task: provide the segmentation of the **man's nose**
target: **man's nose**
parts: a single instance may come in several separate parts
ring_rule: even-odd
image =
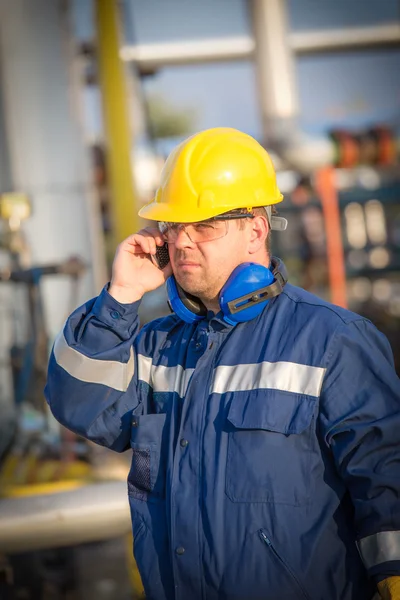
[[[194,245],[189,236],[184,226],[182,226],[178,229],[177,236],[175,243],[175,247],[178,249],[183,249],[189,247],[193,247]]]

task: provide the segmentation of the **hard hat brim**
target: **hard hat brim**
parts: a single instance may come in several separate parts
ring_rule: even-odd
[[[199,222],[216,216],[232,210],[243,208],[250,208],[249,202],[234,206],[227,204],[224,208],[223,204],[216,207],[198,207],[194,215],[193,212],[193,207],[189,206],[187,210],[181,205],[175,206],[171,204],[157,202],[155,198],[140,209],[138,213],[140,217],[150,220],[181,223],[186,223]],[[269,200],[267,204],[264,201],[260,206],[272,205],[277,204],[283,200],[283,196],[280,192],[276,198]],[[251,208],[254,208],[258,206],[256,203],[252,203]]]

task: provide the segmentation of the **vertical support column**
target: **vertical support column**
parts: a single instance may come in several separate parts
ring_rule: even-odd
[[[346,274],[341,223],[340,219],[339,200],[335,179],[335,171],[333,167],[325,167],[317,171],[315,179],[316,189],[321,201],[324,216],[329,282],[331,297],[331,302],[344,308],[347,308]]]
[[[16,420],[16,414],[13,397],[12,375],[9,363],[9,347],[11,343],[12,335],[11,329],[9,323],[8,307],[12,305],[12,299],[11,290],[4,286],[0,288],[0,416],[0,460],[2,459],[13,437]],[[0,87],[0,194],[11,191],[13,187],[12,185],[10,164],[8,152],[8,144],[5,125],[5,117],[3,107],[3,101]],[[7,262],[2,255],[4,253],[0,251],[0,268],[7,266]],[[1,63],[0,65],[0,83],[1,81]]]
[[[62,261],[72,255],[80,255],[91,267],[82,280],[76,303],[80,303],[97,293],[106,280],[105,263],[101,232],[99,213],[93,199],[88,153],[85,148],[77,114],[73,110],[68,66],[69,58],[65,42],[66,28],[64,8],[65,2],[60,0],[0,0],[0,54],[4,113],[9,144],[11,171],[15,189],[24,192],[32,199],[33,215],[24,225],[34,263],[46,263]],[[51,339],[57,333],[71,308],[70,301],[71,294],[70,281],[64,276],[45,280],[43,286],[46,321]]]
[[[127,87],[125,83],[123,65],[119,55],[119,35],[117,5],[117,0],[96,0],[97,51],[99,71],[99,81],[102,94],[104,120],[107,140],[107,162],[110,176],[113,204],[114,229],[116,242],[120,242],[139,228],[139,219],[137,212],[136,191],[134,185],[131,156],[132,140],[132,135],[127,104]]]
[[[3,459],[13,439],[17,418],[17,414],[14,401],[12,372],[10,364],[10,348],[14,334],[12,325],[10,323],[10,307],[15,306],[15,299],[9,286],[0,284],[0,416],[0,461]],[[0,195],[13,190],[6,125],[1,85],[0,86]],[[0,268],[6,268],[10,265],[4,251],[0,251]],[[0,85],[1,81],[1,60],[0,62]]]
[[[0,194],[11,191],[13,187],[12,185],[10,164],[8,148],[8,144],[5,123],[3,100],[0,87]],[[0,83],[1,81],[1,61],[0,63]]]
[[[255,43],[256,67],[256,72],[262,115],[264,142],[272,145],[286,139],[293,130],[298,113],[298,104],[294,65],[294,59],[289,44],[286,4],[286,0],[251,0],[251,13]]]

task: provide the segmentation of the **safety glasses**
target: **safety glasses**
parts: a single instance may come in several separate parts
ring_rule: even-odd
[[[166,241],[170,244],[176,242],[180,231],[184,231],[192,243],[202,243],[215,240],[223,237],[227,235],[229,227],[229,221],[246,218],[254,218],[254,214],[249,212],[234,212],[216,216],[204,221],[192,223],[183,223],[159,222],[158,226]]]

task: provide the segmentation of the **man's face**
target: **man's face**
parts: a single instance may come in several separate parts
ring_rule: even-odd
[[[204,242],[193,242],[190,238],[191,227],[179,229],[175,243],[169,243],[169,248],[171,263],[174,275],[180,286],[187,292],[201,298],[204,301],[214,301],[221,289],[232,272],[238,265],[246,261],[251,260],[249,252],[249,243],[251,235],[249,221],[242,221],[243,226],[239,226],[239,221],[224,221],[222,224],[227,232],[223,237]]]

